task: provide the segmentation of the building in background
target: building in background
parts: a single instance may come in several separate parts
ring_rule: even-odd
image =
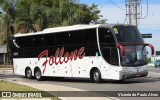
[[[0,64],[6,64],[7,58],[7,46],[5,45],[0,45]]]

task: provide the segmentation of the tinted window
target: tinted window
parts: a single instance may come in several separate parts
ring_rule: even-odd
[[[55,44],[55,34],[47,34],[44,36],[44,40],[45,46],[54,46]]]
[[[115,41],[111,31],[109,29],[105,28],[99,28],[99,42],[102,43],[114,43]]]
[[[103,58],[110,64],[113,65],[119,65],[119,61],[118,56],[117,48],[111,48],[105,47],[107,48],[103,48],[102,51]]]
[[[119,61],[118,56],[117,48],[111,48],[111,64],[114,65],[119,65]]]
[[[97,29],[86,29],[88,30],[84,30],[83,33],[83,43],[88,44],[93,43],[97,43],[96,30]]]
[[[114,29],[117,39],[118,42],[122,42],[133,43],[144,43],[143,39],[139,32],[137,28],[133,27],[116,27],[118,28],[115,27]]]
[[[111,63],[111,49],[109,48],[103,48],[102,51],[103,58],[109,63]]]
[[[56,45],[67,45],[68,43],[68,36],[69,36],[67,32],[63,32],[65,33],[56,33]]]
[[[71,31],[69,34],[69,43],[72,44],[81,44],[82,42],[82,31],[81,30],[79,31]]]
[[[16,42],[19,47],[20,45],[20,48],[31,47],[32,45],[32,37],[30,36],[26,36],[28,37],[20,37],[16,38]]]
[[[39,47],[43,46],[44,40],[44,39],[43,35],[36,35],[32,37],[32,45],[33,43],[32,47]]]

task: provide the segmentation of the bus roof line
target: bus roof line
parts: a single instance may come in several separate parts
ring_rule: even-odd
[[[53,33],[60,32],[71,31],[78,30],[87,29],[96,28],[100,26],[100,24],[95,24],[97,25],[79,25],[65,26],[61,27],[49,28],[45,29],[42,31],[32,33],[28,33],[24,34],[20,33],[14,35],[15,37],[28,36],[37,35],[44,34]]]
[[[28,36],[39,35],[44,34],[55,33],[58,32],[56,33],[61,32],[70,31],[79,30],[88,29],[100,27],[106,27],[121,26],[131,26],[133,25],[121,24],[98,24],[94,25],[84,24],[79,24],[77,25],[67,26],[59,27],[51,28],[47,28],[42,31],[30,33],[22,34],[23,33],[18,33],[13,36],[17,37]]]

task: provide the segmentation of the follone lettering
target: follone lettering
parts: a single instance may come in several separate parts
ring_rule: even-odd
[[[73,59],[76,60],[78,59],[76,58],[82,59],[83,58],[85,54],[84,51],[84,47],[82,47],[77,51],[76,49],[73,53],[73,50],[69,55],[69,52],[66,52],[64,55],[64,46],[60,51],[60,48],[57,49],[55,53],[55,56],[51,55],[52,56],[48,57],[48,50],[45,50],[39,54],[38,58],[38,62],[42,57],[45,57],[45,60],[42,65],[44,67],[43,71],[43,75],[46,69],[47,64],[49,64],[51,67],[54,63],[56,65],[66,63],[70,60],[72,61]],[[63,56],[63,60],[62,58]]]

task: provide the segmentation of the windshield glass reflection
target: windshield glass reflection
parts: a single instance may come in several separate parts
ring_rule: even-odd
[[[115,29],[114,27],[114,32],[115,32],[117,40],[119,43],[144,43],[143,39],[138,30],[136,27],[122,27],[124,28],[120,27],[116,27]]]
[[[124,46],[126,55],[125,57],[121,57],[122,63],[121,62],[122,66],[127,66],[131,65],[132,66],[145,65],[147,62],[147,58],[146,60],[147,56],[147,53],[145,48],[143,48],[143,45],[139,46],[141,45],[137,46]]]

